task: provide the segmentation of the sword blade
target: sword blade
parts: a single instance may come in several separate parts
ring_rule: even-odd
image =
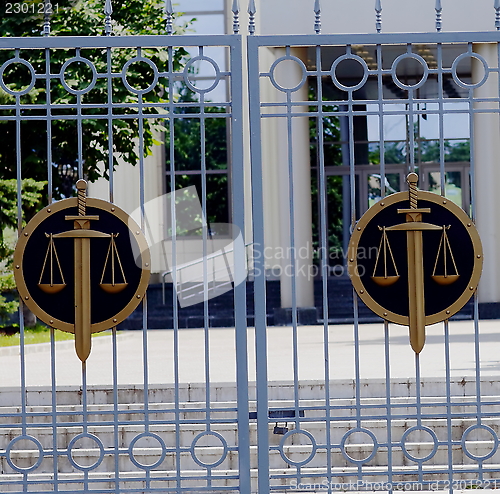
[[[424,288],[423,258],[422,247],[422,231],[407,231],[408,280],[409,310],[409,323],[410,341],[412,348],[417,354],[421,352],[425,343],[425,321]]]
[[[76,353],[82,362],[86,362],[91,350],[91,326],[90,269],[90,238],[74,238],[75,265],[75,343]]]

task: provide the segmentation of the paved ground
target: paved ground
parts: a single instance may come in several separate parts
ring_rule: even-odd
[[[141,331],[120,332],[117,337],[118,384],[140,384],[144,383],[143,357],[147,354],[149,384],[174,382],[173,332],[169,330],[150,330],[146,339]],[[210,381],[215,382],[234,382],[236,374],[235,335],[234,328],[212,328],[208,335]],[[299,380],[324,380],[325,368],[324,347],[324,328],[320,326],[304,326],[297,329]],[[203,329],[181,329],[179,333],[179,382],[205,382],[205,335]],[[473,377],[475,373],[474,325],[470,321],[450,322],[450,363],[452,378]],[[385,349],[384,328],[381,324],[360,325],[359,336],[360,378],[385,378]],[[333,325],[328,328],[330,377],[334,379],[354,379],[354,331],[352,325]],[[270,381],[290,381],[293,377],[293,329],[289,327],[268,327],[268,371]],[[407,328],[390,324],[389,331],[389,356],[391,377],[410,378],[415,377],[415,357],[409,345]],[[427,341],[420,357],[422,378],[445,377],[445,350],[443,324],[427,327]],[[481,377],[498,376],[500,371],[500,321],[480,321],[480,347]],[[93,350],[87,362],[87,384],[113,384],[112,360],[112,336],[93,337]],[[51,386],[51,353],[49,344],[27,346],[25,371],[27,386]],[[55,364],[57,385],[80,385],[82,381],[81,365],[75,354],[73,341],[56,343]],[[21,372],[19,347],[0,349],[0,387],[19,386]],[[255,380],[254,328],[249,328],[248,333],[249,363],[249,380]]]

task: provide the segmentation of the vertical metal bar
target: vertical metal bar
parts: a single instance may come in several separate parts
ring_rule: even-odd
[[[298,349],[298,331],[297,327],[298,323],[297,292],[297,278],[296,280],[297,264],[295,242],[295,199],[293,153],[292,112],[292,102],[291,91],[286,92],[287,130],[287,148],[288,170],[288,187],[289,209],[289,234],[291,258],[289,260],[291,267],[291,281],[292,313],[293,371],[294,395],[295,419],[297,429],[300,429],[299,398],[299,385],[298,378],[299,372]],[[290,57],[290,46],[286,46],[286,55]]]
[[[442,197],[446,195],[445,184],[445,158],[444,135],[444,112],[445,114],[443,99],[444,101],[444,92],[443,85],[444,81],[443,76],[443,59],[442,44],[438,42],[437,47],[438,80],[438,100],[439,136],[440,158],[440,188]]]
[[[51,4],[48,0],[43,0],[43,6],[44,18],[43,29],[41,33],[44,36],[48,36],[50,35],[51,27],[50,20]]]
[[[233,0],[232,6],[233,20],[233,34],[237,35],[238,34],[240,29],[239,16],[240,8],[239,4],[239,0]]]
[[[332,476],[331,472],[332,466],[331,423],[330,382],[329,333],[328,321],[329,317],[328,300],[328,270],[329,266],[327,209],[328,205],[326,176],[325,171],[324,142],[324,127],[322,75],[321,54],[321,46],[316,46],[316,76],[318,109],[317,122],[317,147],[319,171],[319,181],[318,185],[320,206],[319,211],[321,240],[320,238],[320,254],[319,258],[321,263],[322,281],[323,330],[323,343],[324,365],[325,387],[325,413],[326,435],[327,463],[328,481],[328,494],[332,492]]]
[[[392,486],[393,482],[393,455],[392,432],[392,411],[391,388],[390,356],[389,331],[389,324],[387,320],[384,320],[384,337],[385,359],[385,381],[386,403],[387,444],[388,466],[388,484]]]
[[[104,9],[105,19],[105,35],[107,36],[111,36],[112,34],[112,18],[111,18],[113,11],[112,7],[111,0],[106,0],[105,3]]]
[[[409,148],[408,152],[409,156],[409,172],[415,172],[415,143],[414,120],[415,115],[414,108],[414,91],[411,87],[408,90],[408,128]],[[412,53],[412,48],[411,44],[407,44],[407,53]]]
[[[50,57],[50,49],[45,49],[45,80],[46,100],[46,104],[47,146],[47,169],[48,191],[48,202],[50,205],[53,201],[53,188],[52,155],[52,122],[51,99]]]
[[[120,451],[120,433],[119,424],[118,401],[118,358],[117,335],[117,330],[116,326],[112,328],[112,368],[113,390],[113,420],[114,436],[113,440],[114,450],[115,485],[115,493],[119,494],[120,488],[120,484],[119,480],[120,476],[120,465],[119,461],[120,459],[119,455]]]
[[[173,34],[173,17],[174,11],[173,7],[172,2],[171,0],[165,0],[166,25],[166,32],[169,36]]]
[[[77,110],[77,136],[78,170],[78,178],[80,179],[84,178],[83,169],[83,145],[82,112],[82,98],[81,94],[77,94],[76,97],[77,102],[76,106]],[[76,48],[76,56],[80,58],[80,48]]]
[[[321,32],[321,7],[320,0],[315,0],[314,8],[315,16],[315,20],[314,29],[316,34],[320,34]]]
[[[269,471],[268,399],[267,350],[266,303],[266,282],[264,245],[264,223],[262,173],[262,152],[261,137],[259,51],[258,39],[250,36],[247,40],[248,72],[249,82],[250,132],[251,167],[252,193],[252,211],[254,244],[254,283],[255,323],[256,368],[257,418],[257,444],[258,490],[259,494],[268,494],[270,490]]]
[[[495,28],[498,30],[500,30],[500,0],[494,0],[495,18]]]
[[[376,23],[376,29],[377,33],[380,33],[382,28],[382,7],[381,0],[375,0]]]
[[[437,32],[441,32],[442,26],[442,7],[441,0],[436,0],[435,5],[436,18],[435,23]]]
[[[255,33],[256,28],[255,19],[256,9],[255,0],[249,0],[248,12],[249,16],[249,20],[248,31],[250,35],[254,35]]]
[[[380,186],[381,198],[384,198],[386,194],[386,179],[385,156],[385,142],[384,121],[383,114],[384,116],[383,95],[383,85],[382,74],[383,68],[382,47],[379,43],[376,47],[377,69],[378,106],[379,134],[379,144],[380,176]]]
[[[249,420],[247,321],[246,304],[245,241],[241,248],[235,247],[234,256],[235,280],[245,280],[234,286],[235,339],[236,357],[236,368],[238,441],[239,490],[240,494],[251,494],[251,468]],[[244,176],[243,106],[243,93],[242,36],[234,37],[230,52],[230,65],[231,77],[230,90],[232,107],[231,116],[231,193],[233,216],[232,221],[239,229],[243,238],[245,234],[245,205],[241,198],[245,197]]]
[[[174,93],[174,51],[172,46],[168,46],[168,70],[169,98],[168,102],[169,122],[170,194],[170,202],[172,246],[172,280],[173,334],[174,390],[175,431],[176,473],[176,481],[178,492],[180,492],[181,486],[181,469],[180,460],[181,456],[180,445],[180,408],[179,385],[179,322],[178,305],[176,292],[177,286],[177,232],[175,192],[176,188],[175,173],[175,151],[174,146],[175,138],[175,122],[174,115],[175,111],[174,100],[172,96]]]
[[[53,453],[53,489],[55,493],[59,491],[58,485],[59,465],[57,451],[58,450],[57,445],[58,432],[57,427],[57,398],[55,354],[55,332],[54,328],[50,328],[50,350],[51,372],[51,416],[52,424],[51,424],[53,439],[52,443]]]
[[[445,357],[445,372],[446,394],[446,413],[447,431],[448,465],[448,479],[451,486],[453,482],[453,445],[452,436],[453,430],[452,413],[451,390],[451,375],[450,352],[449,320],[444,321]]]

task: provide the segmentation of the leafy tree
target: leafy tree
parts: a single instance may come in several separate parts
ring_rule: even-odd
[[[227,112],[226,108],[208,105],[205,109],[206,116],[204,130],[205,148],[204,152],[206,171],[219,170],[226,172],[214,174],[207,173],[206,180],[207,223],[225,223],[229,222],[228,181],[227,169],[228,163],[227,134],[227,118],[216,116],[218,114]],[[172,165],[170,157],[171,146],[173,143],[174,161],[174,170],[179,171],[193,172],[200,171],[198,173],[177,174],[175,178],[175,190],[194,185],[200,198],[202,197],[201,154],[201,121],[199,116],[200,108],[195,106],[186,105],[179,108],[178,113],[183,118],[176,118],[174,122],[174,130],[172,143],[170,137],[170,128],[165,129],[167,184],[167,192],[171,192],[169,173]],[[184,86],[180,88],[179,103],[192,103],[196,101],[193,93]]]
[[[5,238],[6,228],[15,229],[17,225],[17,181],[13,179],[9,180],[0,180],[0,327],[6,320],[6,318],[17,310],[18,304],[16,300],[13,300],[15,285],[11,269],[13,250]],[[23,216],[26,222],[39,210],[42,200],[42,192],[46,184],[45,182],[38,182],[32,179],[24,179],[21,185],[21,192]],[[4,295],[10,295],[9,301]]]
[[[77,96],[67,91],[58,78],[53,78],[48,96],[44,80],[38,80],[29,94],[20,97],[22,103],[46,104],[49,96],[52,105],[73,105],[51,111],[60,118],[52,120],[52,162],[54,197],[59,199],[72,193],[65,187],[63,171],[76,171],[78,160],[78,136],[76,120],[67,117],[76,113]],[[113,119],[112,130],[108,128],[108,120],[92,118],[106,110],[98,108],[86,108],[85,113],[89,118],[82,121],[82,151],[84,174],[91,182],[103,174],[107,179],[108,169],[99,170],[99,163],[108,163],[108,138],[113,137],[113,165],[117,165],[117,158],[134,165],[138,161],[136,140],[141,132],[138,118]],[[51,17],[51,36],[98,36],[104,34],[105,19],[102,0],[59,0]],[[165,34],[164,0],[126,0],[113,2],[113,34],[120,35]],[[23,176],[41,180],[47,180],[47,122],[43,117],[39,120],[26,120],[21,123],[21,155]],[[33,5],[34,12],[6,15],[0,20],[0,36],[39,36],[43,23],[43,15],[38,13],[39,0],[24,0],[25,5]],[[91,62],[98,73],[105,73],[109,61],[112,73],[122,73],[126,62],[137,55],[137,50],[128,48],[114,49],[88,49],[80,51],[80,55]],[[175,48],[171,62],[166,49],[144,48],[140,54],[152,61],[161,73],[171,68],[175,71],[182,69],[187,53],[183,48]],[[82,90],[88,87],[92,79],[92,72],[89,64],[83,61],[74,61],[65,70],[64,79],[69,87],[75,90]],[[125,79],[132,88],[145,89],[153,79],[152,67],[145,62],[138,61],[128,66]],[[127,106],[138,102],[138,96],[128,89],[121,78],[114,78],[112,84],[112,102],[123,104],[121,111],[125,116],[137,115],[137,111]],[[13,91],[20,91],[29,85],[32,77],[24,64],[13,63],[5,70],[4,79],[8,88]],[[0,150],[0,178],[16,178],[16,146],[3,146]],[[93,88],[81,96],[81,103],[106,105],[108,99],[107,78],[97,78]],[[141,100],[146,104],[159,104],[169,102],[168,81],[160,77],[153,90],[143,95]],[[59,74],[65,62],[78,54],[74,49],[52,49],[50,53],[50,74]],[[21,50],[20,57],[29,62],[38,74],[46,73],[46,59],[45,50]],[[160,143],[153,138],[153,129],[161,128],[159,121],[145,117],[142,135],[146,154],[150,153],[153,145]],[[15,142],[16,132],[15,121],[0,120],[0,131],[4,142]],[[0,96],[0,104],[15,103],[15,96],[3,92]],[[0,65],[14,56],[14,51],[4,50],[0,52]],[[14,110],[0,109],[0,117],[13,116]],[[158,108],[147,107],[144,113],[159,114]],[[178,34],[187,28],[186,24],[174,28]]]

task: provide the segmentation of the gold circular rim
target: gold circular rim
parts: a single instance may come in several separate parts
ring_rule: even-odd
[[[74,334],[74,325],[53,317],[37,305],[36,301],[31,295],[24,281],[23,264],[22,260],[26,245],[32,232],[50,215],[65,209],[77,207],[78,198],[68,198],[49,205],[38,212],[22,231],[17,243],[14,254],[14,276],[19,294],[21,299],[38,318],[51,327]],[[91,333],[97,333],[112,328],[125,320],[135,309],[144,297],[149,283],[151,262],[149,248],[144,235],[137,223],[124,211],[112,203],[99,199],[87,197],[86,202],[87,206],[96,208],[110,213],[123,222],[134,235],[141,253],[142,270],[138,286],[133,297],[125,307],[115,315],[91,326]]]
[[[448,210],[458,218],[465,227],[473,244],[474,256],[474,264],[471,277],[468,282],[467,288],[457,300],[448,307],[437,313],[426,316],[424,325],[430,325],[448,319],[459,311],[476,291],[481,276],[483,261],[483,253],[481,241],[475,225],[462,208],[445,197],[426,191],[418,190],[418,200],[424,200],[438,204]],[[402,325],[409,326],[409,317],[400,315],[386,309],[373,299],[366,289],[357,273],[358,266],[357,259],[357,251],[360,238],[366,227],[377,214],[385,207],[404,201],[408,201],[408,191],[393,194],[382,199],[365,213],[356,224],[348,246],[348,272],[352,283],[359,297],[372,311],[387,321]]]

